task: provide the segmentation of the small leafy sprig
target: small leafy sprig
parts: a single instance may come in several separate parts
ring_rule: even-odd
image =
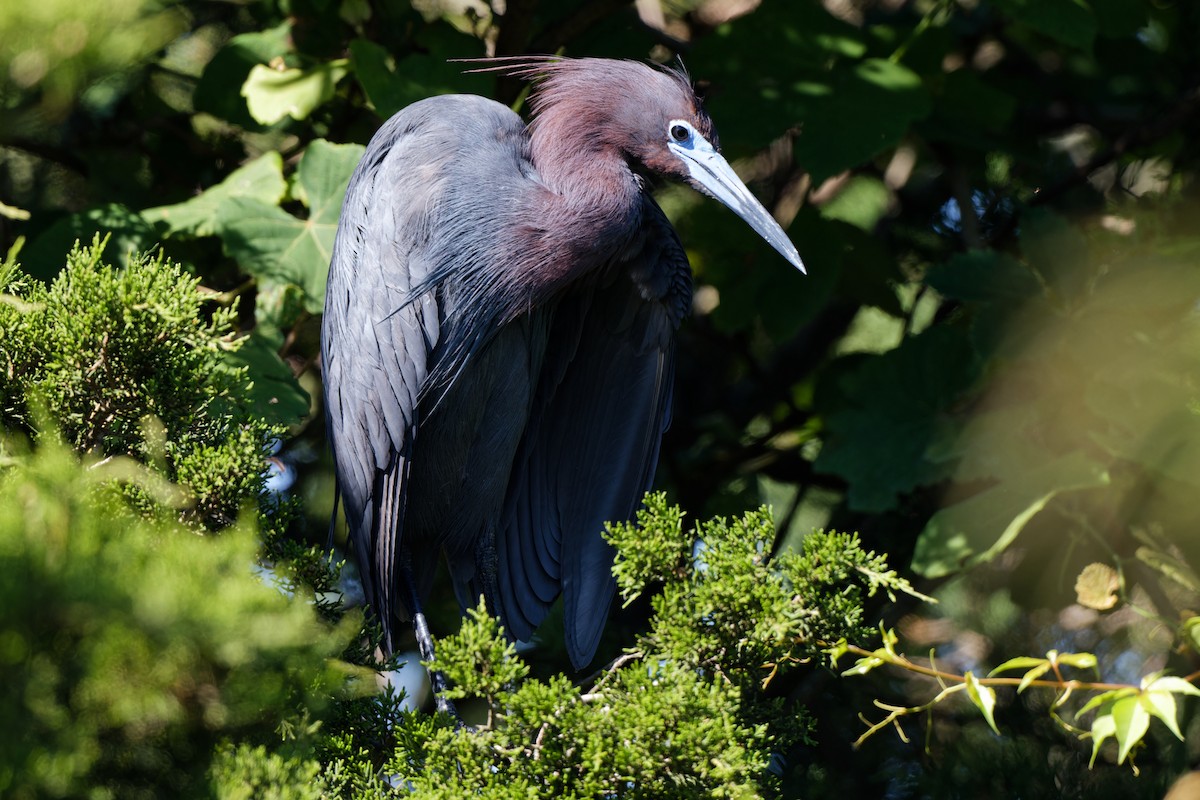
[[[1183,736],[1176,721],[1178,696],[1200,696],[1200,689],[1195,684],[1200,678],[1200,670],[1182,678],[1153,672],[1136,685],[1067,678],[1062,668],[1098,672],[1098,659],[1091,653],[1062,653],[1052,649],[1042,658],[1023,656],[1009,659],[981,678],[970,671],[960,674],[939,669],[932,651],[927,666],[910,659],[896,650],[899,639],[894,630],[881,628],[882,645],[874,651],[840,641],[826,650],[834,667],[844,655],[859,656],[854,666],[841,673],[845,676],[863,675],[886,664],[935,680],[942,689],[928,702],[917,706],[899,706],[876,699],[873,703],[888,714],[876,723],[859,714],[867,729],[854,743],[855,748],[880,731],[892,726],[903,741],[909,741],[900,721],[905,717],[927,712],[954,695],[964,692],[994,732],[1001,734],[994,717],[997,687],[1014,686],[1019,694],[1032,687],[1057,691],[1057,696],[1049,712],[1057,723],[1081,739],[1092,739],[1091,768],[1103,744],[1110,738],[1116,739],[1119,764],[1128,760],[1136,775],[1138,769],[1131,754],[1148,733],[1151,717],[1157,718],[1182,742]],[[1067,723],[1057,712],[1075,692],[1097,692],[1073,714],[1076,720],[1091,712],[1096,712],[1089,729]],[[998,677],[999,673],[1026,670],[1022,676]]]

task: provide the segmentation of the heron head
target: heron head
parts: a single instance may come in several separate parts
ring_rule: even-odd
[[[587,58],[544,61],[501,68],[509,73],[540,80],[532,97],[535,136],[565,142],[594,152],[619,154],[634,171],[646,172],[683,182],[732,209],[795,267],[805,271],[797,250],[774,218],[752,194],[719,151],[715,129],[688,79],[682,71],[652,67],[640,62]],[[570,155],[554,149],[564,160]]]

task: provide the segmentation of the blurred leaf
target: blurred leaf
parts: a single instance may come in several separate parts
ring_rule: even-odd
[[[995,5],[1008,15],[1031,28],[1059,42],[1081,50],[1090,50],[1098,28],[1096,18],[1083,0],[1058,0],[1052,3],[1041,0],[995,0]]]
[[[950,139],[961,144],[979,146],[985,144],[980,140],[979,133],[1004,134],[1017,107],[1017,100],[1013,95],[990,84],[983,75],[970,69],[962,68],[945,75],[935,107],[934,119],[922,129],[933,138]]]
[[[222,204],[218,216],[218,228],[227,252],[249,274],[296,284],[304,290],[310,312],[319,313],[323,306],[324,290],[340,208],[350,176],[364,149],[358,145],[336,145],[318,139],[309,146],[299,164],[293,194],[307,205],[309,213],[306,219],[298,219],[280,208],[251,197],[231,197]]]
[[[45,281],[53,279],[61,270],[64,264],[64,254],[70,251],[76,242],[88,243],[98,234],[109,235],[106,251],[118,265],[128,264],[131,255],[147,251],[157,243],[158,237],[151,225],[138,213],[119,203],[106,203],[65,217],[47,228],[22,251],[22,263],[27,273]]]
[[[849,482],[848,497],[851,507],[861,511],[881,511],[894,507],[899,496],[936,477],[935,469],[924,456],[936,430],[938,416],[971,384],[977,374],[972,351],[960,331],[940,325],[904,341],[899,347],[882,355],[863,357],[831,386],[828,380],[819,385],[815,402],[829,432],[814,466],[818,471],[839,474]]]
[[[1096,18],[1100,35],[1113,38],[1132,37],[1147,24],[1150,4],[1143,0],[1089,0]]]
[[[287,21],[273,28],[237,35],[224,45],[205,67],[193,93],[193,103],[197,110],[252,129],[259,129],[259,125],[249,114],[246,103],[238,90],[245,82],[252,68],[257,65],[265,64],[291,51],[291,22]]]
[[[1032,468],[1022,475],[1014,476],[996,486],[934,514],[918,537],[911,569],[928,578],[942,577],[992,559],[1012,543],[1031,518],[1044,508],[1047,503],[1060,493],[1104,486],[1110,481],[1104,468],[1080,452],[1074,452],[1047,464]]]
[[[1118,574],[1111,566],[1101,563],[1092,563],[1085,567],[1077,577],[1075,585],[1077,601],[1080,605],[1097,610],[1107,610],[1113,608],[1118,600],[1117,591],[1120,586]]]
[[[1019,303],[1037,294],[1040,290],[1040,284],[1030,270],[1009,255],[993,250],[974,250],[966,253],[955,254],[946,261],[932,266],[925,278],[925,282],[944,296],[963,301]]]
[[[841,70],[826,74],[828,83],[814,82],[796,83],[790,88],[803,108],[799,118],[804,121],[801,134],[796,140],[795,157],[798,164],[808,171],[816,184],[845,170],[862,164],[899,143],[914,121],[924,118],[930,111],[930,98],[918,75],[904,66],[879,59],[867,59],[849,70]]]
[[[182,232],[199,237],[215,235],[217,231],[217,220],[222,204],[232,197],[250,198],[275,206],[282,200],[287,188],[282,171],[283,162],[279,152],[271,151],[240,167],[218,184],[182,203],[148,209],[142,212],[142,217],[153,223],[162,222],[170,233]]]
[[[274,69],[261,63],[253,66],[241,89],[251,116],[258,122],[265,125],[272,125],[288,115],[297,120],[305,119],[314,109],[332,98],[337,84],[350,70],[349,61],[345,59],[338,59],[307,69]]]
[[[882,181],[877,178],[866,176],[855,176],[849,180],[839,193],[829,202],[822,206],[821,215],[828,219],[841,220],[870,233],[887,211],[891,196],[889,191]]]
[[[1028,262],[1058,294],[1062,302],[1074,303],[1083,299],[1089,281],[1097,265],[1091,257],[1089,243],[1080,229],[1061,216],[1048,209],[1030,209],[1022,215],[1019,235],[1022,250]]]

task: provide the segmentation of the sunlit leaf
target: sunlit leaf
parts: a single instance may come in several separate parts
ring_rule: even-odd
[[[1138,697],[1128,697],[1117,701],[1112,706],[1111,715],[1115,723],[1115,735],[1119,746],[1118,763],[1123,763],[1131,750],[1142,739],[1149,727],[1149,713]]]
[[[286,185],[282,172],[283,162],[278,152],[271,151],[240,167],[219,183],[193,198],[178,204],[154,207],[141,212],[147,221],[164,223],[170,232],[184,232],[196,236],[210,236],[216,233],[217,219],[222,204],[231,198],[244,197],[255,199],[270,205],[277,205],[284,196]]]
[[[940,577],[989,560],[1001,553],[1014,541],[1029,521],[1059,494],[1107,485],[1109,479],[1106,471],[1083,453],[1075,452],[1038,467],[934,514],[918,538],[911,568],[927,577]]]
[[[1120,586],[1119,575],[1111,566],[1101,563],[1093,563],[1086,566],[1076,579],[1075,588],[1078,604],[1097,610],[1107,610],[1113,608],[1118,600],[1117,591]]]
[[[1018,669],[1026,669],[1043,665],[1049,666],[1049,660],[1044,658],[1039,658],[1022,656],[1009,659],[991,670],[990,675],[995,675],[1007,671]]]
[[[1183,741],[1183,736],[1178,727],[1176,718],[1177,706],[1174,694],[1168,691],[1146,691],[1139,697],[1139,701],[1147,713],[1161,720],[1179,740]]]
[[[1122,698],[1136,695],[1138,690],[1132,687],[1127,687],[1103,692],[1093,697],[1076,712],[1077,717],[1081,716],[1094,709]]]
[[[977,708],[981,711],[988,724],[998,736],[999,732],[994,720],[994,710],[996,699],[994,690],[990,687],[979,682],[972,672],[968,671],[965,675],[966,686],[968,695]]]
[[[1200,696],[1200,689],[1193,684],[1181,678],[1173,676],[1160,676],[1151,681],[1144,687],[1146,691],[1167,692],[1196,696]]]
[[[1095,669],[1097,665],[1097,658],[1094,654],[1088,653],[1067,653],[1057,655],[1057,662],[1080,669]]]
[[[288,53],[291,47],[291,22],[285,22],[273,28],[240,34],[229,40],[216,54],[204,69],[193,94],[193,102],[197,111],[205,112],[227,121],[254,129],[260,129],[259,125],[249,114],[245,100],[235,89],[243,84],[254,66],[267,63]]]
[[[308,218],[300,219],[279,208],[252,197],[232,197],[222,204],[218,216],[219,233],[230,256],[235,259],[243,270],[253,275],[295,284],[305,292],[309,310],[318,314],[323,306],[324,289],[340,207],[351,172],[363,153],[363,147],[356,145],[337,145],[319,140],[310,145],[299,165],[293,194],[308,206]]]
[[[1096,716],[1091,727],[1091,734],[1093,741],[1093,748],[1091,758],[1089,762],[1089,768],[1093,767],[1101,746],[1107,739],[1116,735],[1117,726],[1114,718],[1109,711]]]
[[[306,118],[316,107],[332,98],[336,85],[349,71],[349,60],[338,59],[304,70],[291,68],[277,69],[261,64],[254,65],[241,89],[251,116],[261,124],[271,125],[288,115],[297,120]]]

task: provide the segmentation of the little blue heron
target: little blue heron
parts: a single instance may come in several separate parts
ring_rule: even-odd
[[[561,593],[567,651],[577,669],[594,657],[614,592],[613,552],[601,535],[605,521],[631,519],[652,480],[661,440],[670,418],[675,331],[691,305],[691,268],[676,234],[647,189],[646,174],[679,180],[727,205],[802,272],[800,256],[785,234],[718,152],[712,124],[683,73],[630,61],[546,58],[508,60],[484,69],[536,81],[529,127],[509,108],[479,96],[440,96],[413,103],[377,131],[348,184],[330,267],[322,335],[327,422],[351,544],[390,653],[399,619],[412,618],[423,658],[433,660],[432,642],[421,608],[442,555],[464,608],[484,597],[512,636],[527,640]]]

